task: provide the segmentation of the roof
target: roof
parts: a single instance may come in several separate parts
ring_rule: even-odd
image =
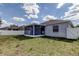
[[[64,23],[68,23],[72,25],[73,25],[71,21],[69,20],[51,20],[41,23],[43,25],[48,26],[46,25],[57,24]]]
[[[36,25],[43,26],[45,25],[40,24],[32,23],[25,26],[31,26]]]

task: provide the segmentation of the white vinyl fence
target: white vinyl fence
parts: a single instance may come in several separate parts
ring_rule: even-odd
[[[24,35],[24,31],[19,31],[7,30],[0,30],[0,35]]]
[[[75,39],[79,38],[79,28],[67,28],[67,38],[71,39]]]

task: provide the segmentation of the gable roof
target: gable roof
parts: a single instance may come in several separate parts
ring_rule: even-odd
[[[47,26],[48,25],[57,24],[66,23],[70,23],[68,24],[73,25],[71,21],[69,20],[51,20],[41,23],[43,25]]]

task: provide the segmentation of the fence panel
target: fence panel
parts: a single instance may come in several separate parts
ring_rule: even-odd
[[[0,30],[0,35],[24,35],[24,31],[19,31],[7,30]]]
[[[79,38],[79,28],[67,28],[67,38],[71,39],[75,39]]]

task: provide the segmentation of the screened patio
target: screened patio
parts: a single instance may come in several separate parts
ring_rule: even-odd
[[[45,32],[45,26],[36,24],[32,24],[25,27],[25,34],[26,36],[30,36],[34,37],[37,36],[35,37],[40,36],[44,36]]]

